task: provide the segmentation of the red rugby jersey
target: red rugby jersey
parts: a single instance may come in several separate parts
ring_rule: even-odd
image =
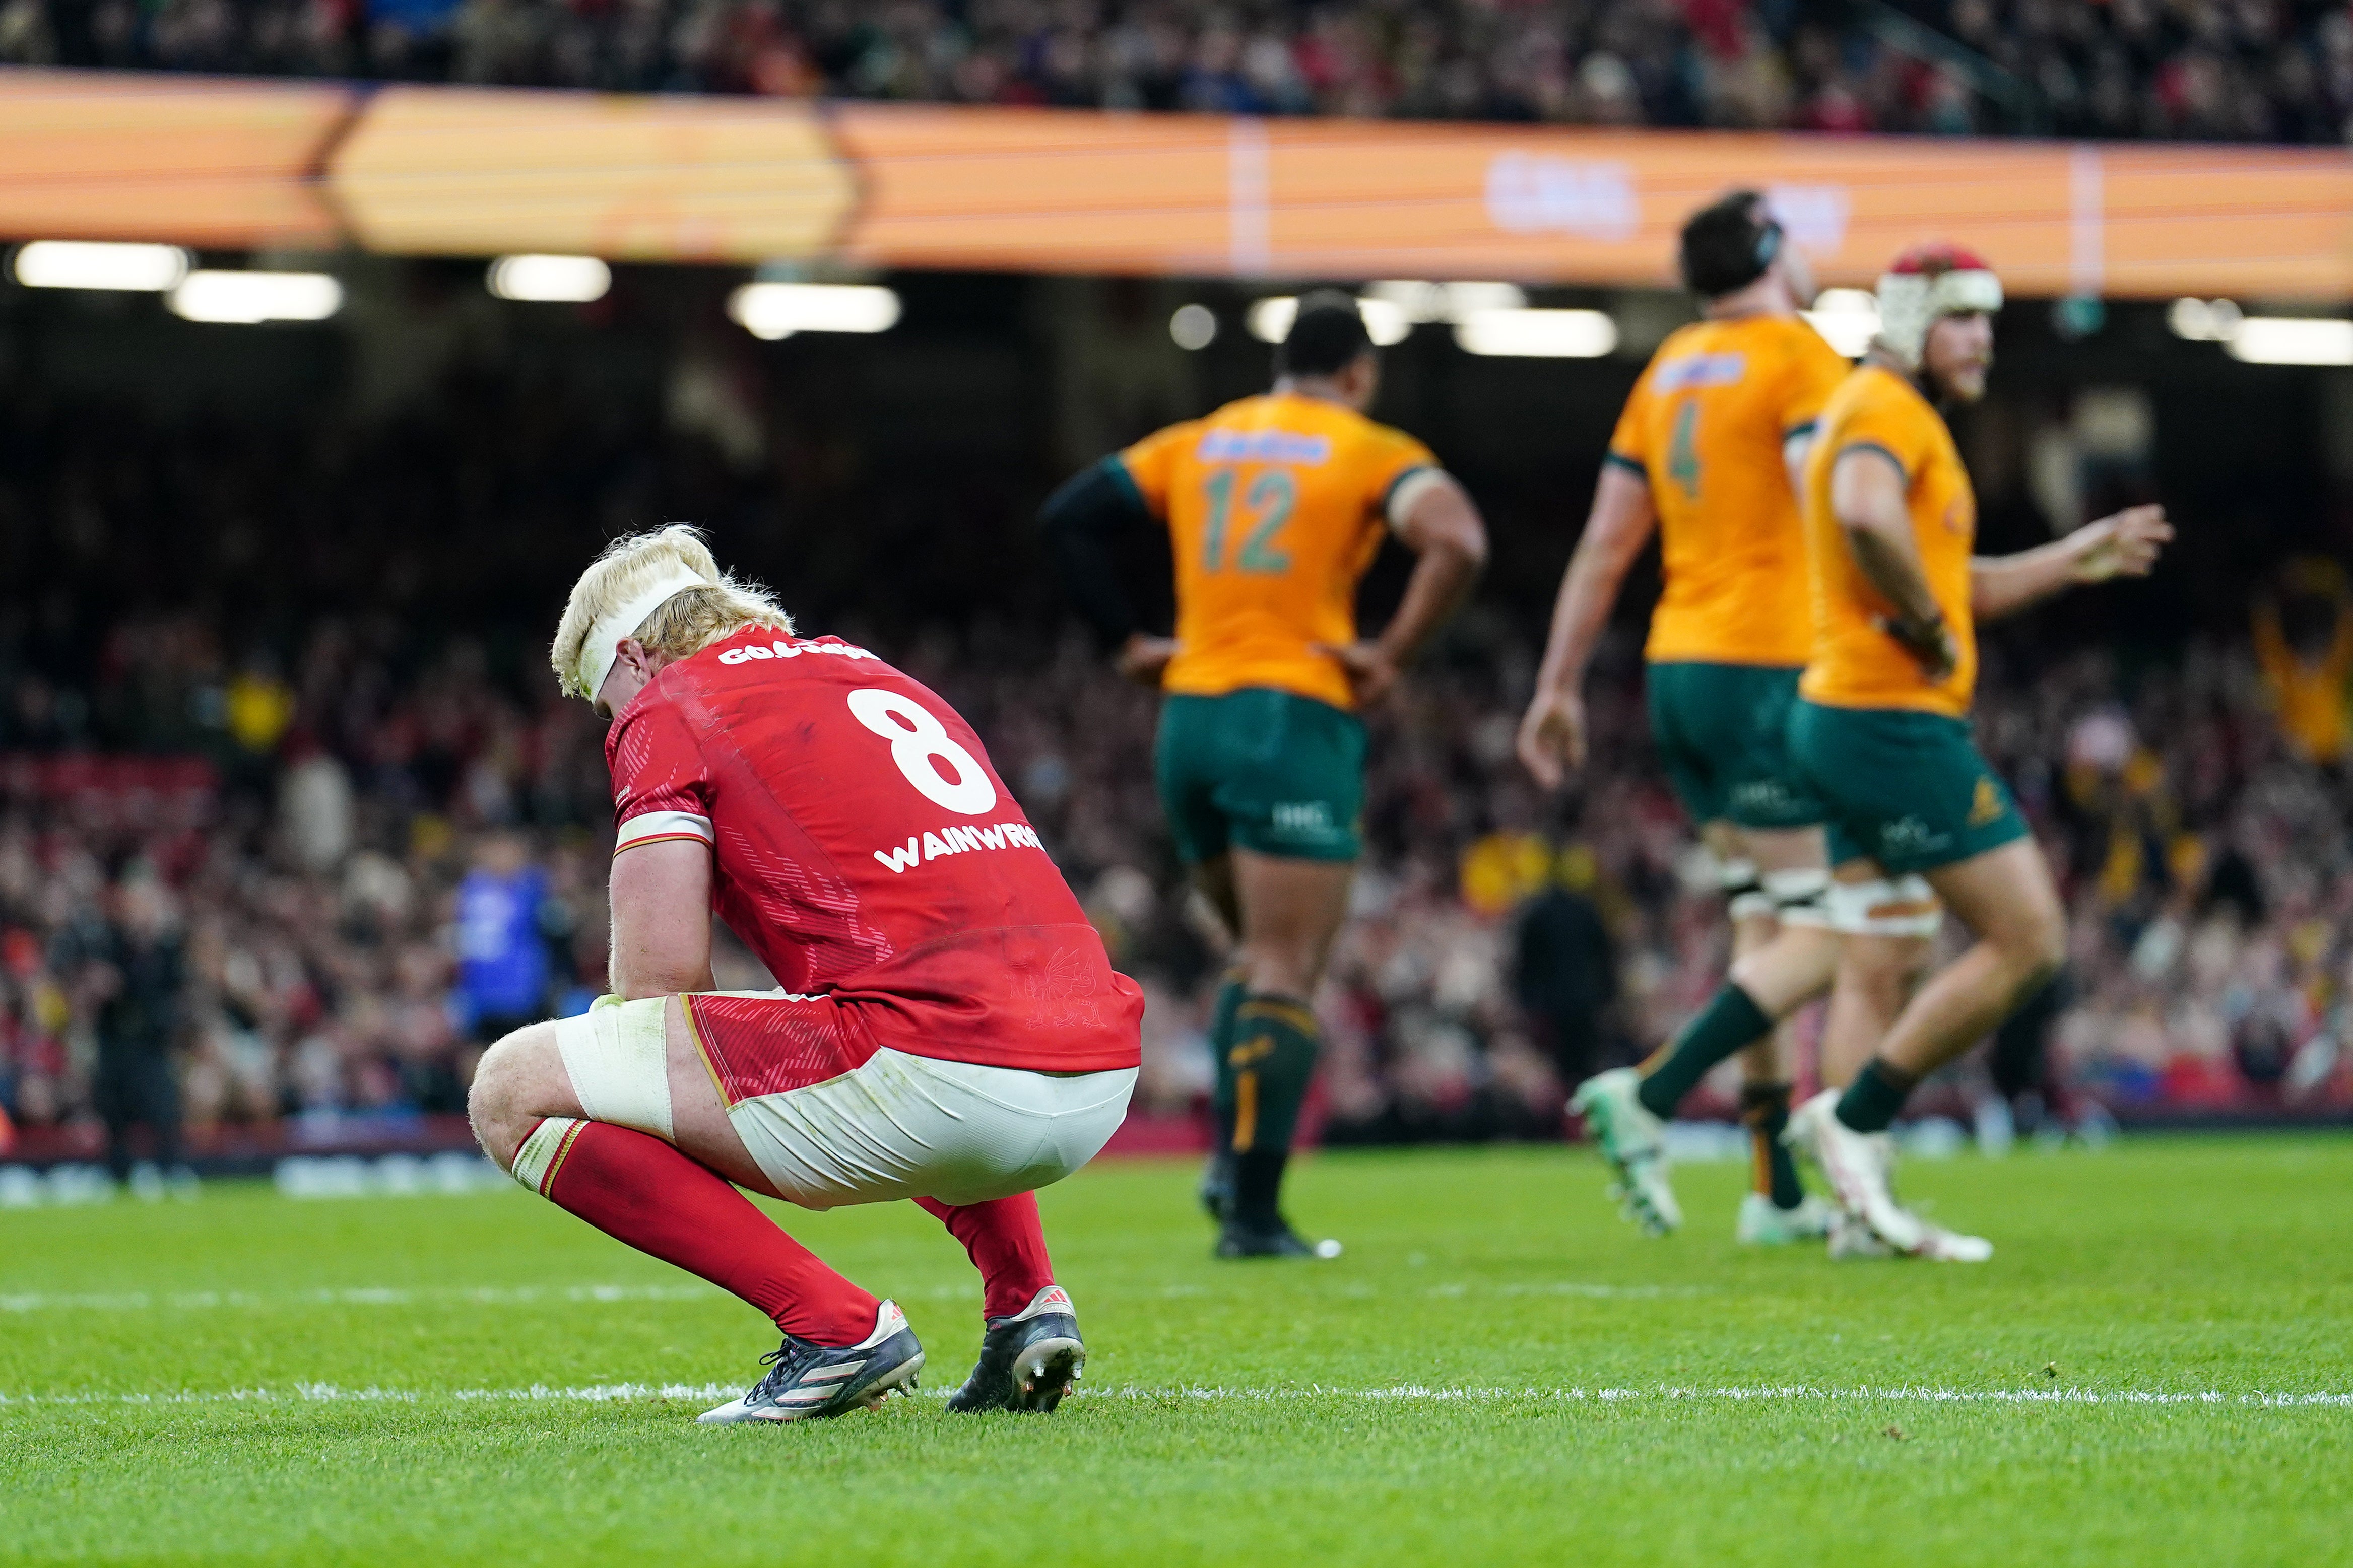
[[[1134,982],[1112,970],[1102,942],[967,724],[939,697],[870,652],[833,637],[807,639],[751,628],[664,668],[617,718],[606,740],[621,851],[664,838],[695,838],[713,847],[715,910],[790,993],[832,997],[876,1045],[934,1058],[1045,1071],[1093,1071],[1138,1066],[1143,998]]]

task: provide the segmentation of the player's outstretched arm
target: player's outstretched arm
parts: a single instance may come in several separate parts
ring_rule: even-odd
[[[609,887],[612,924],[607,981],[613,992],[628,1000],[715,989],[711,961],[710,904],[712,853],[703,842],[681,838],[659,840],[624,848],[613,860]]]
[[[1092,627],[1104,647],[1114,650],[1121,675],[1155,686],[1175,650],[1174,640],[1152,637],[1141,628],[1118,574],[1113,544],[1122,534],[1150,521],[1135,486],[1114,456],[1083,470],[1058,489],[1041,508],[1040,520],[1062,584],[1074,608]]]
[[[1482,520],[1467,493],[1449,474],[1434,473],[1419,485],[1409,504],[1391,523],[1400,541],[1419,556],[1398,610],[1377,639],[1326,649],[1347,668],[1359,702],[1375,702],[1389,689],[1398,675],[1468,599],[1487,559],[1488,543]]]
[[[1951,675],[1958,663],[1959,645],[1932,592],[1911,526],[1905,475],[1896,457],[1877,446],[1857,445],[1837,454],[1831,472],[1831,506],[1859,569],[1896,612],[1882,621],[1883,628],[1909,650],[1931,681],[1942,681]]]
[[[1569,769],[1582,767],[1587,756],[1586,720],[1581,692],[1586,670],[1624,578],[1654,530],[1655,517],[1647,479],[1613,461],[1603,466],[1586,525],[1561,583],[1533,699],[1519,729],[1516,752],[1532,775],[1546,789],[1558,787]]]
[[[2174,533],[2160,505],[2134,507],[2089,524],[2050,544],[2006,556],[1974,558],[1971,563],[1972,610],[1979,619],[1989,619],[2014,613],[2072,586],[2122,576],[2146,576]]]

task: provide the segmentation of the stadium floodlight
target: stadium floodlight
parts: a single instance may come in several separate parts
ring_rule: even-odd
[[[1401,310],[1409,322],[1458,322],[1475,310],[1522,308],[1527,304],[1526,292],[1516,284],[1498,281],[1461,281],[1441,282],[1405,279],[1383,279],[1366,285],[1365,299],[1387,302]]]
[[[1281,343],[1287,336],[1297,313],[1297,299],[1292,296],[1278,296],[1260,299],[1252,303],[1246,315],[1246,327],[1251,336],[1263,342]]]
[[[538,254],[523,254],[501,257],[491,262],[486,276],[487,288],[496,298],[517,301],[587,303],[600,299],[610,289],[611,269],[603,260],[591,257]]]
[[[1467,316],[1479,310],[1524,309],[1528,304],[1525,291],[1516,284],[1500,281],[1457,280],[1440,286],[1446,320],[1460,321]]]
[[[2168,328],[2176,336],[2186,341],[2227,342],[2235,335],[2244,317],[2238,304],[2227,299],[2205,300],[2184,298],[2174,300],[2166,312]]]
[[[1367,334],[1375,344],[1386,347],[1402,342],[1410,334],[1413,324],[1404,310],[1392,302],[1366,297],[1358,302]]]
[[[2239,322],[2226,343],[2227,352],[2234,358],[2249,363],[2325,366],[2353,366],[2353,320],[2328,318],[2290,318],[2248,317]]]
[[[1879,330],[1880,319],[1874,296],[1866,290],[1849,289],[1831,289],[1822,290],[1804,318],[1837,353],[1852,359],[1864,353]]]
[[[1401,342],[1409,335],[1414,323],[1405,309],[1390,300],[1367,295],[1357,300],[1368,337],[1375,344],[1386,347]],[[1250,306],[1245,317],[1247,330],[1261,342],[1278,344],[1286,339],[1297,313],[1298,300],[1294,296],[1280,296],[1260,299]]]
[[[343,288],[333,277],[321,273],[250,270],[197,270],[191,273],[169,291],[166,303],[174,313],[188,321],[211,323],[256,324],[275,321],[316,321],[333,316],[343,304]]]
[[[1177,346],[1187,351],[1197,351],[1207,347],[1218,336],[1219,323],[1216,314],[1208,307],[1194,301],[1181,306],[1172,315],[1169,325],[1170,336]]]
[[[1455,326],[1456,342],[1464,351],[1478,355],[1585,358],[1603,357],[1615,350],[1620,337],[1615,321],[1604,311],[1581,309],[1493,309],[1471,312]]]
[[[873,333],[888,331],[902,315],[900,298],[894,290],[881,286],[754,281],[737,288],[728,300],[727,314],[751,334],[765,341],[777,341],[801,331]]]
[[[186,250],[168,245],[69,241],[34,241],[20,247],[14,258],[13,273],[19,284],[31,288],[158,292],[169,289],[187,276],[192,261]]]

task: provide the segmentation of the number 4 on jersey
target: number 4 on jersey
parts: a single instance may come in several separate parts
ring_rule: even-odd
[[[1688,500],[1697,501],[1701,478],[1701,463],[1697,448],[1696,435],[1699,409],[1697,400],[1686,400],[1678,412],[1671,437],[1667,468],[1668,476],[1683,492]]]

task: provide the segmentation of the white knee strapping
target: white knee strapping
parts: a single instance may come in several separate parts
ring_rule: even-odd
[[[1940,931],[1943,914],[1941,904],[1930,885],[1918,875],[1855,883],[1833,882],[1828,899],[1829,924],[1841,934],[1930,938]]]
[[[1832,924],[1828,903],[1831,885],[1828,870],[1818,868],[1800,868],[1767,871],[1762,878],[1763,892],[1770,899],[1774,912],[1784,924],[1821,928]]]
[[[664,1028],[665,997],[657,997],[595,1007],[586,1015],[556,1021],[556,1042],[575,1095],[588,1119],[636,1129],[671,1142],[673,1135],[672,1105],[668,1083]]]
[[[518,1183],[533,1192],[544,1194],[548,1181],[561,1163],[561,1156],[586,1122],[575,1119],[552,1117],[542,1120],[521,1145],[510,1173]]]

